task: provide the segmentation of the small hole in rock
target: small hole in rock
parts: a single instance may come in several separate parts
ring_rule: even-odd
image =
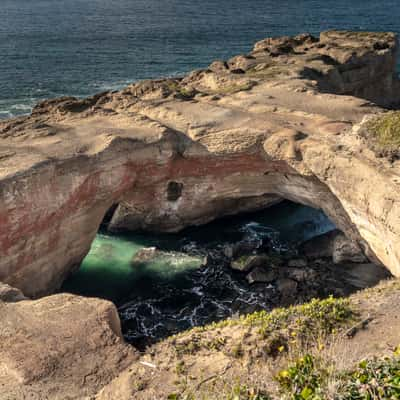
[[[184,184],[172,181],[168,183],[167,192],[167,200],[170,201],[176,201],[182,196],[183,186],[183,185]]]

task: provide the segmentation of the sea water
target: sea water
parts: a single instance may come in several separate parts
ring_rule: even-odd
[[[29,112],[32,106],[41,99],[67,95],[86,96],[100,91],[117,89],[139,79],[181,74],[197,68],[207,67],[214,59],[226,59],[234,55],[250,51],[254,42],[269,36],[291,35],[306,32],[315,34],[328,29],[379,30],[400,32],[400,2],[396,0],[248,0],[244,1],[234,0],[45,0],[0,0],[0,119]]]

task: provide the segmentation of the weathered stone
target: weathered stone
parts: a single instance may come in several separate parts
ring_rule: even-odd
[[[28,300],[20,290],[3,283],[0,282],[0,301],[9,302],[16,302],[24,300]]]
[[[316,276],[316,272],[315,271],[311,269],[299,268],[291,268],[286,271],[286,272],[289,277],[299,282],[306,281],[311,279],[311,280]]]
[[[357,243],[349,239],[343,234],[338,234],[335,238],[333,245],[333,251],[332,256],[334,263],[338,264],[344,262],[349,261],[357,263],[364,263],[368,261],[364,254],[362,252],[360,248]]]
[[[337,265],[337,267],[342,274],[342,279],[347,283],[358,289],[362,289],[376,285],[380,281],[390,278],[390,274],[385,270],[371,263],[345,263]]]
[[[63,294],[32,301],[28,300],[15,303],[0,303],[0,395],[7,393],[9,399],[40,398],[83,398],[94,393],[116,376],[136,358],[136,353],[131,346],[125,344],[122,337],[119,318],[115,306],[110,302],[98,299],[92,299]],[[41,392],[40,396],[35,397],[35,389]]]
[[[276,281],[276,285],[277,289],[280,293],[283,299],[287,299],[288,300],[294,298],[295,298],[298,286],[298,284],[295,280],[287,278],[281,278]]]
[[[240,55],[230,59],[227,64],[228,64],[229,68],[232,72],[236,70],[240,70],[243,72],[247,71],[252,67],[258,64],[255,58],[253,57],[248,56],[244,55]]]
[[[302,259],[292,259],[288,261],[288,265],[289,267],[298,268],[303,268],[307,266],[307,264],[306,260]]]
[[[333,246],[335,238],[341,233],[337,229],[329,232],[312,238],[302,243],[299,249],[300,253],[310,259],[316,259],[328,257],[332,257],[333,253]]]
[[[266,266],[268,265],[269,258],[267,256],[261,255],[253,255],[249,256],[243,256],[239,258],[232,261],[231,261],[230,265],[232,269],[244,272],[246,272],[252,269],[252,268]]]
[[[152,260],[159,255],[160,251],[155,247],[151,247],[147,248],[144,248],[135,253],[130,263],[134,266],[151,261]]]
[[[317,259],[323,257],[331,257],[336,264],[347,261],[364,263],[367,259],[356,242],[346,237],[343,233],[338,230],[335,230],[313,238],[303,243],[300,247],[300,252],[308,258],[311,259]]]
[[[214,61],[209,67],[210,70],[214,72],[225,72],[229,70],[229,68],[227,63],[223,61],[217,60],[218,61]]]
[[[236,258],[248,256],[255,252],[262,244],[262,240],[255,239],[253,240],[243,240],[236,243],[224,245],[223,252],[226,257],[231,259]]]
[[[277,277],[277,271],[275,270],[270,269],[266,270],[265,268],[257,267],[256,267],[248,274],[247,274],[246,278],[249,284],[258,283],[268,283],[274,281]]]

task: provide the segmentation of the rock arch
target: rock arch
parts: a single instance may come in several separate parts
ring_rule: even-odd
[[[297,51],[280,53],[279,40],[268,40],[251,53],[251,65],[241,65],[242,74],[231,73],[229,69],[216,70],[215,65],[206,70],[195,72],[182,79],[167,79],[135,84],[119,92],[102,94],[85,100],[66,98],[41,103],[33,111],[33,115],[0,123],[0,280],[22,289],[26,295],[37,297],[56,290],[68,274],[78,266],[87,253],[105,215],[113,204],[119,204],[108,226],[111,230],[142,229],[168,232],[207,222],[220,216],[267,207],[283,198],[322,209],[338,227],[359,244],[370,258],[383,264],[395,275],[400,276],[400,166],[398,161],[386,159],[373,151],[367,138],[361,134],[367,117],[385,110],[363,100],[341,94],[354,93],[379,103],[384,99],[392,105],[398,98],[399,85],[395,73],[397,42],[393,34],[374,34],[362,35],[337,32],[320,36],[324,46],[318,46],[318,39],[301,35],[288,42]],[[304,68],[310,67],[321,72],[317,82],[304,75]],[[367,80],[356,79],[352,71],[362,71]],[[268,61],[273,51],[275,68],[270,71]],[[339,94],[320,93],[321,89]],[[327,44],[332,39],[336,44],[331,47]]]

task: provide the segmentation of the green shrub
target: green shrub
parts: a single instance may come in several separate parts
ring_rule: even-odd
[[[340,393],[337,399],[344,400],[372,400],[376,399],[395,400],[400,399],[400,357],[390,358],[368,360],[362,361],[356,369],[344,375],[341,380],[345,381],[340,389]]]
[[[246,385],[242,385],[238,384],[238,385],[233,386],[230,395],[229,393],[226,400],[269,400],[270,398],[266,393],[253,388],[250,388]]]
[[[276,378],[282,394],[286,399],[295,400],[400,400],[400,357],[367,360],[363,361],[354,369],[350,371],[338,372],[332,365],[326,367],[327,363],[322,360],[307,354],[290,365],[285,369],[279,372]],[[328,382],[334,383],[336,388],[334,394],[329,388]]]
[[[315,365],[315,359],[310,355],[308,354],[303,357],[298,359],[294,364],[279,372],[276,378],[280,386],[282,393],[292,400],[323,400],[322,390],[323,384],[328,374],[324,369],[318,368]]]

